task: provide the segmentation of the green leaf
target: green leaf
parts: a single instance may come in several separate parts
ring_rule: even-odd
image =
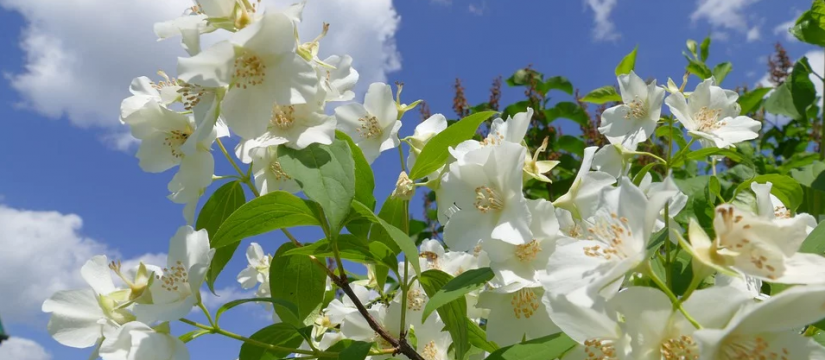
[[[265,233],[274,230],[298,226],[320,226],[319,215],[314,210],[318,205],[283,191],[275,191],[254,199],[241,206],[226,219],[218,230],[211,244],[215,249],[235,244],[245,238]]]
[[[377,216],[398,229],[404,229],[408,216],[407,202],[403,200],[394,197],[390,195],[384,202]],[[372,226],[369,238],[371,242],[376,241],[382,242],[397,254],[401,251],[398,245],[394,242],[383,228],[379,226]]]
[[[559,118],[567,118],[581,125],[587,125],[589,122],[589,117],[582,107],[576,103],[570,102],[559,102],[552,108],[545,110],[544,114],[546,118],[546,122],[549,123]]]
[[[468,318],[467,320],[468,326],[468,333],[469,343],[474,346],[487,352],[493,352],[499,349],[499,346],[493,342],[487,340],[486,332],[482,329],[474,322]]]
[[[786,82],[779,86],[775,90],[768,98],[765,103],[765,110],[770,113],[787,116],[793,119],[805,119],[808,106],[812,105],[816,97],[816,91],[812,82],[809,77],[811,68],[807,58],[803,57],[796,62],[791,73]]]
[[[767,182],[772,182],[771,193],[784,203],[789,210],[795,211],[802,203],[804,197],[803,190],[799,183],[790,176],[777,174],[766,174],[764,175],[759,175],[749,180],[744,182],[737,187],[738,191],[749,189],[752,182],[763,184]]]
[[[477,269],[469,270],[452,279],[442,287],[433,295],[429,299],[424,309],[422,316],[423,323],[433,311],[442,307],[458,299],[464,299],[466,294],[472,291],[482,287],[489,281],[493,279],[495,275],[490,268],[486,267]]]
[[[567,135],[563,135],[557,140],[558,148],[562,150],[566,151],[572,154],[582,155],[586,145],[580,137],[576,136]]]
[[[291,349],[296,349],[303,343],[304,339],[294,326],[282,323],[278,323],[264,328],[253,334],[250,338],[267,344],[274,345]],[[239,360],[273,360],[287,357],[292,351],[273,351],[248,343],[243,343],[240,350]]]
[[[462,296],[437,309],[438,313],[445,324],[445,327],[451,335],[456,355],[456,359],[464,359],[464,355],[469,351],[470,346],[469,342],[466,299]],[[436,293],[453,279],[450,275],[438,270],[429,270],[420,274],[418,279],[420,284],[427,294],[431,302]]]
[[[510,86],[520,86],[527,85],[531,77],[539,81],[540,82],[544,76],[542,74],[530,68],[523,68],[516,71],[511,77],[506,80],[506,83]]]
[[[759,106],[762,102],[765,95],[773,89],[769,87],[763,88],[758,88],[748,92],[739,97],[737,101],[741,108],[741,114],[748,114],[757,111]]]
[[[360,341],[355,341],[339,353],[338,360],[364,360],[368,355],[373,343],[369,343]]]
[[[813,189],[821,191],[825,191],[825,173],[825,163],[818,161],[798,169],[791,170],[791,176],[800,183],[800,184]]]
[[[706,62],[709,56],[709,48],[711,44],[711,40],[710,35],[703,40],[703,41],[700,46],[700,58],[702,62]]]
[[[825,221],[818,224],[814,229],[806,238],[800,247],[799,252],[806,253],[822,255],[825,254]]]
[[[365,239],[349,234],[341,234],[337,239],[339,254],[342,259],[348,260],[361,263],[385,265],[395,272],[397,265],[397,260],[394,252],[381,242],[376,242],[368,243]],[[283,256],[307,256],[311,255],[320,258],[334,258],[334,252],[331,242],[327,239],[322,239],[302,247],[298,247],[285,252]]]
[[[636,59],[638,46],[636,46],[631,52],[622,59],[615,69],[615,75],[617,76],[621,75],[628,74],[633,70],[634,70]]]
[[[811,9],[803,13],[796,21],[794,27],[788,30],[798,39],[804,42],[822,47],[825,46],[825,2],[818,0],[813,1]]]
[[[280,146],[278,151],[280,164],[285,172],[298,182],[307,197],[321,205],[325,215],[329,222],[330,234],[333,238],[338,235],[350,210],[350,205],[355,196],[355,164],[349,145],[345,140],[336,139],[331,145],[313,144],[302,150],[297,150],[284,146]]]
[[[247,299],[240,299],[227,302],[218,309],[215,315],[215,323],[218,324],[223,313],[235,307],[246,303],[255,302],[262,302],[271,303],[276,308],[281,307],[285,311],[289,312],[290,316],[286,318],[290,320],[290,321],[283,320],[293,325],[302,325],[297,320],[299,316],[298,312],[298,308],[294,303],[278,298],[251,298]]]
[[[486,359],[489,360],[543,360],[560,358],[563,354],[578,344],[566,335],[562,333],[558,333],[552,335],[532,340],[522,343],[502,348],[490,354]]]
[[[352,140],[348,135],[340,131],[336,130],[336,138],[346,141],[350,149],[354,161],[355,183],[355,199],[371,208],[374,208],[376,200],[373,194],[375,186],[374,181],[374,175],[370,164],[366,159],[361,150]]]
[[[371,222],[382,227],[405,255],[410,259],[414,259],[410,262],[415,270],[417,275],[421,275],[421,271],[419,262],[415,260],[419,254],[414,242],[410,237],[401,230],[382,219],[373,213],[369,208],[357,201],[352,202],[353,210]]]
[[[180,339],[183,343],[187,343],[201,336],[212,333],[208,330],[200,329],[196,329],[179,336],[179,341]]]
[[[219,228],[229,216],[246,202],[245,196],[242,185],[239,181],[233,181],[223,185],[214,192],[207,201],[199,213],[196,223],[197,230],[206,229],[209,236],[212,248],[214,248],[215,236]],[[231,245],[217,249],[212,259],[206,278],[206,282],[210,290],[214,293],[214,284],[218,276],[226,265],[231,259],[239,244],[238,242]]]
[[[688,72],[697,76],[703,80],[709,78],[713,75],[711,71],[707,66],[707,65],[702,62],[692,59],[688,59],[689,63],[687,67]]]
[[[721,84],[728,74],[733,68],[732,63],[728,62],[724,62],[716,65],[712,72],[714,78],[717,85]]]
[[[571,82],[566,78],[561,76],[555,76],[546,80],[546,81],[539,85],[538,89],[541,93],[546,95],[550,90],[559,90],[568,94],[569,95],[573,95],[573,86]]]
[[[298,306],[298,319],[302,321],[312,314],[324,300],[326,273],[308,257],[298,256],[286,256],[285,252],[297,247],[288,241],[279,248],[273,257],[270,268],[270,286],[272,297],[285,300]],[[287,311],[276,307],[277,314],[282,317],[291,316]]]
[[[604,104],[610,102],[621,102],[622,98],[621,97],[613,86],[608,85],[594,90],[587,94],[581,101],[584,102],[596,104]]]
[[[440,133],[434,136],[423,148],[408,176],[412,179],[419,179],[424,177],[441,167],[446,161],[448,157],[448,148],[453,147],[466,140],[472,138],[480,124],[496,113],[493,111],[486,111],[470,115],[453,124]]]

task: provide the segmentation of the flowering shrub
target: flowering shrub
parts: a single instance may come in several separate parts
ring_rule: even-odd
[[[774,89],[761,88],[741,93],[720,87],[732,64],[707,65],[710,41],[687,43],[687,72],[680,83],[642,79],[635,71],[636,48],[616,68],[617,83],[594,90],[582,98],[549,104],[548,92],[574,93],[565,77],[547,77],[530,68],[519,70],[506,83],[524,87],[527,100],[510,105],[498,114],[501,80],[497,81],[490,101],[470,108],[460,96],[454,106],[461,119],[453,122],[440,114],[426,116],[410,137],[398,138],[404,116],[418,105],[401,103],[401,85],[370,84],[363,101],[353,99],[358,76],[350,56],[317,57],[327,24],[314,40],[303,43],[295,25],[301,21],[302,3],[286,9],[262,9],[246,0],[199,0],[184,16],[155,26],[159,38],[179,36],[190,57],[179,59],[176,79],[161,73],[162,82],[136,77],[121,108],[121,120],[141,142],[137,155],[141,169],[152,173],[178,168],[168,187],[170,200],[183,205],[186,222],[170,240],[167,264],[144,264],[129,270],[101,255],[90,259],[80,271],[90,288],[57,292],[43,304],[52,336],[67,347],[94,348],[92,357],[108,360],[189,359],[187,344],[202,336],[226,336],[240,341],[239,359],[299,358],[524,359],[825,359],[825,323],[825,227],[817,224],[825,197],[820,176],[825,169],[818,104],[807,59],[799,60]],[[249,266],[236,277],[243,289],[256,289],[254,298],[227,302],[212,315],[202,302],[201,287],[211,288],[243,239],[278,230],[290,240],[268,255],[263,245],[251,243],[245,253]],[[263,303],[275,323],[247,336],[220,327],[221,315],[248,301]],[[401,155],[396,187],[377,211],[372,162],[385,150]],[[825,2],[816,0],[791,31],[801,40],[825,47]],[[409,201],[420,188],[426,188],[429,225],[409,217]],[[320,227],[325,239],[309,243],[290,234],[290,227]],[[582,137],[563,135],[553,121],[571,119],[582,128]],[[214,152],[231,164],[238,174],[214,176]],[[200,34],[225,33],[228,38],[201,50]],[[192,326],[192,332],[173,336],[168,325],[176,320]],[[196,204],[209,187],[220,182],[196,217]],[[242,139],[232,153],[221,142],[232,133]],[[602,105],[596,124],[589,117],[584,103]],[[194,307],[204,312],[208,324],[186,319]],[[809,153],[811,138],[821,145]],[[112,274],[125,285],[116,287]]]

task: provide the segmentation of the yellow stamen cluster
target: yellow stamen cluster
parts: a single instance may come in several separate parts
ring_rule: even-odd
[[[719,116],[721,115],[722,111],[721,109],[710,109],[707,107],[702,107],[698,112],[693,115],[694,119],[698,126],[698,130],[705,132],[717,129],[724,125],[724,123],[718,121]]]
[[[172,156],[178,158],[182,158],[184,154],[180,151],[179,147],[185,143],[190,135],[191,135],[191,131],[173,130],[168,133],[164,140],[164,145],[169,146]]]
[[[584,341],[584,351],[586,356],[585,360],[614,360],[618,359],[616,350],[612,341],[608,340],[594,339]]]
[[[512,295],[511,303],[515,317],[520,320],[522,316],[526,319],[530,318],[540,306],[538,297],[532,289],[528,288],[523,288]]]
[[[236,87],[245,89],[249,86],[253,86],[262,84],[266,75],[266,66],[262,59],[254,54],[248,53],[235,58],[234,64],[235,72],[234,74]]]
[[[692,360],[699,359],[699,353],[698,346],[695,342],[692,337],[683,335],[678,338],[668,339],[661,344],[661,351],[662,359],[667,360]]]
[[[435,341],[429,341],[424,347],[421,355],[424,359],[429,360],[439,360],[438,351],[438,349],[435,343]]]
[[[754,338],[742,337],[733,337],[726,342],[723,348],[724,359],[766,359],[787,360],[791,359],[789,350],[783,346],[781,349],[772,348],[770,343],[760,336]]]
[[[647,116],[648,112],[645,102],[638,98],[638,96],[631,102],[626,104],[629,108],[628,112],[624,115],[625,119],[641,119]]]
[[[427,265],[428,269],[440,269],[439,261],[438,260],[439,258],[437,254],[433,252],[428,251],[424,251],[420,253],[419,257],[424,258],[427,260]]]
[[[528,243],[520,245],[516,245],[515,250],[515,255],[517,259],[521,262],[530,262],[536,259],[538,253],[542,250],[541,245],[538,241],[534,239]]]
[[[377,119],[374,115],[368,115],[358,119],[361,126],[355,130],[360,134],[361,137],[369,139],[376,138],[380,138],[383,133],[383,131]]]
[[[284,130],[292,127],[295,122],[295,110],[294,106],[285,106],[273,105],[271,113],[270,123],[274,126]]]
[[[170,268],[163,268],[163,276],[157,275],[155,279],[162,282],[161,286],[165,291],[175,292],[181,289],[189,286],[188,281],[188,274],[186,270],[182,265],[181,261],[177,261],[175,265]]]
[[[203,96],[208,90],[198,85],[191,84],[187,83],[183,83],[180,88],[177,92],[181,94],[181,99],[183,103],[185,110],[189,111],[193,109],[201,100]]]
[[[277,181],[284,181],[292,179],[289,175],[285,173],[281,166],[280,162],[276,160],[270,163],[269,169],[272,173]]]
[[[504,205],[503,201],[501,201],[500,197],[496,191],[487,186],[482,186],[475,188],[476,195],[474,205],[477,209],[483,213],[485,213],[492,209],[497,211],[503,209]]]
[[[407,293],[407,309],[414,311],[419,311],[423,310],[424,306],[425,306],[428,299],[427,295],[419,289],[410,289]]]

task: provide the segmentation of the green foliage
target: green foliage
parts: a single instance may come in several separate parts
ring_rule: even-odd
[[[803,57],[794,65],[793,70],[786,82],[776,88],[766,101],[765,106],[766,111],[774,114],[787,116],[793,119],[805,119],[807,116],[807,109],[814,101],[816,97],[816,91],[809,77],[810,73],[810,66],[806,58]]]
[[[223,185],[214,192],[207,201],[199,213],[196,223],[196,229],[206,229],[209,236],[212,248],[214,248],[215,238],[218,229],[229,216],[246,202],[242,184],[238,181],[233,181]],[[233,244],[217,249],[213,257],[207,273],[206,282],[210,290],[214,293],[214,284],[218,276],[234,254],[239,244],[238,242]]]
[[[428,142],[422,150],[409,174],[410,179],[419,179],[431,173],[441,167],[446,162],[448,155],[448,148],[457,146],[460,143],[473,137],[480,124],[495,114],[495,111],[484,111],[467,116],[435,136]]]
[[[821,47],[825,46],[825,1],[821,0],[813,0],[811,9],[805,12],[796,20],[795,25],[789,30],[798,40]]]
[[[297,305],[298,321],[304,321],[311,315],[317,312],[319,305],[323,303],[326,283],[326,272],[317,264],[308,257],[289,256],[285,253],[297,247],[293,243],[284,243],[273,256],[270,268],[270,287],[273,298],[282,299]],[[276,307],[275,309],[278,315],[283,318],[288,318],[292,315],[284,307]]]
[[[435,294],[430,297],[424,309],[422,316],[422,323],[435,310],[445,306],[450,303],[459,299],[463,299],[466,294],[482,287],[489,281],[493,279],[494,275],[493,271],[489,267],[475,269],[469,270],[452,279],[441,287]]]
[[[566,118],[571,120],[580,125],[583,125],[589,122],[589,117],[585,111],[578,104],[571,102],[559,102],[552,108],[545,110],[544,113],[547,124],[559,118]]]
[[[609,85],[594,90],[587,94],[581,101],[589,103],[598,104],[604,104],[610,102],[620,102],[622,101],[621,97],[616,90],[614,86]]]
[[[304,340],[302,336],[294,326],[282,323],[278,323],[264,328],[253,334],[250,338],[257,341],[286,348],[297,348]],[[268,350],[250,343],[245,342],[241,347],[239,356],[239,360],[274,360],[284,358],[292,352],[290,351],[280,351]]]
[[[741,114],[748,114],[756,111],[763,102],[763,98],[769,93],[772,88],[766,87],[764,88],[758,88],[748,92],[738,98],[737,102],[738,102],[741,108]]]
[[[246,303],[257,302],[270,303],[276,308],[281,308],[284,310],[281,312],[289,315],[281,319],[292,325],[300,326],[302,321],[298,320],[299,315],[299,311],[297,306],[293,303],[283,299],[273,298],[250,298],[248,299],[240,299],[231,301],[221,306],[217,311],[215,315],[215,323],[218,324],[223,313],[233,308]]]
[[[486,359],[489,360],[536,360],[557,359],[577,344],[565,334],[561,333],[551,335],[522,343],[502,348],[490,354]]]
[[[338,360],[364,360],[367,356],[373,344],[365,342],[359,341],[355,341],[345,348],[339,353]]]
[[[615,69],[615,75],[618,76],[628,74],[635,69],[635,65],[638,47],[637,45],[631,52],[622,59]]]
[[[335,140],[332,145],[313,144],[302,150],[297,150],[284,146],[280,146],[278,151],[280,163],[285,173],[297,181],[306,196],[320,205],[329,224],[328,236],[335,238],[339,232],[350,210],[350,205],[355,196],[355,165],[350,147],[345,140]]]
[[[282,229],[298,226],[320,226],[320,214],[316,211],[318,204],[305,200],[286,192],[275,191],[252,200],[241,206],[226,219],[220,227],[212,242],[212,247],[219,248],[235,244],[245,238],[265,233],[273,230]]]
[[[381,227],[395,243],[406,256],[411,259],[417,259],[419,253],[414,241],[406,234],[401,230],[374,214],[369,208],[357,201],[353,201],[352,205],[354,211],[369,221]],[[418,261],[411,261],[410,263],[418,276],[421,272],[420,265]]]
[[[376,200],[373,193],[375,186],[374,175],[371,167],[360,148],[353,142],[351,138],[344,133],[336,130],[336,139],[346,141],[352,154],[354,163],[355,185],[355,192],[354,199],[369,207],[374,209]]]
[[[394,252],[381,242],[376,241],[370,242],[363,238],[349,234],[342,234],[336,239],[340,257],[343,259],[366,264],[374,264],[386,267],[397,274],[397,266],[396,253]],[[317,258],[334,258],[334,252],[332,243],[327,239],[322,239],[302,247],[294,248],[284,253],[284,256],[314,256]]]
[[[751,179],[739,185],[738,190],[749,189],[752,182],[761,183],[771,182],[772,184],[771,193],[782,201],[789,210],[795,210],[801,205],[804,196],[802,188],[798,182],[789,176],[777,174],[766,174],[762,175],[758,175]]]
[[[445,325],[452,338],[457,359],[464,359],[464,355],[469,351],[469,342],[466,300],[462,295],[454,300],[448,302],[443,306],[438,307],[437,311]],[[438,270],[429,270],[420,274],[418,280],[424,290],[431,299],[436,296],[437,292],[445,287],[453,278],[449,275]]]
[[[547,94],[551,90],[559,90],[569,95],[573,95],[573,86],[571,82],[566,78],[561,76],[555,76],[548,79],[541,84],[537,89],[543,94]]]

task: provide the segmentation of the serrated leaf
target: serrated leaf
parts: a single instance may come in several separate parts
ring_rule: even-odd
[[[223,185],[214,192],[207,201],[199,213],[196,223],[196,229],[206,229],[209,236],[212,248],[214,248],[215,236],[218,230],[223,223],[232,213],[243,205],[246,201],[244,191],[239,181],[233,181]],[[210,291],[214,292],[214,284],[217,278],[225,266],[231,259],[239,244],[234,242],[234,244],[217,249],[213,257],[207,273],[206,282]]]
[[[495,275],[490,268],[486,267],[466,271],[452,279],[438,290],[434,295],[430,296],[422,314],[422,322],[424,322],[432,312],[458,299],[463,299],[466,294],[484,286],[489,281],[493,279]]]
[[[613,86],[608,85],[594,90],[590,92],[581,99],[582,102],[597,104],[601,105],[610,102],[621,102],[622,100],[620,95]]]
[[[294,326],[288,324],[280,323],[265,327],[253,334],[250,338],[257,341],[290,349],[296,349],[303,343],[304,339]],[[247,343],[243,343],[240,350],[239,360],[274,360],[287,357],[293,351],[278,351],[268,350],[253,344]]]
[[[635,65],[636,59],[638,46],[636,46],[631,52],[622,59],[615,69],[615,74],[616,76],[628,74],[635,69]]]
[[[306,196],[321,205],[330,228],[330,236],[334,237],[338,235],[350,210],[350,205],[355,196],[355,164],[350,147],[345,140],[336,139],[331,145],[313,144],[301,150],[294,149],[281,145],[278,151],[280,164],[284,171],[297,181]]]
[[[466,299],[463,296],[436,309],[452,338],[456,355],[456,359],[464,359],[464,355],[469,351],[470,346],[469,342]],[[430,299],[442,288],[453,279],[450,275],[438,270],[429,270],[420,274],[418,280]]]
[[[212,242],[212,247],[218,248],[235,244],[245,238],[265,233],[274,230],[298,226],[320,226],[319,214],[314,210],[318,205],[289,193],[281,191],[275,191],[254,199],[240,207],[227,218],[220,227]]]
[[[448,148],[457,146],[459,143],[472,138],[480,124],[495,114],[495,111],[486,111],[470,115],[449,126],[443,131],[432,138],[423,148],[408,176],[412,179],[420,179],[439,169],[446,161],[448,157]]]
[[[307,256],[286,256],[285,253],[297,246],[288,242],[281,245],[273,257],[270,268],[270,290],[273,298],[282,299],[297,305],[298,311],[298,318],[301,322],[314,312],[324,299],[326,281],[326,273]],[[286,317],[291,316],[287,311],[276,307],[276,311],[279,316]]]
[[[552,335],[528,341],[524,343],[514,345],[502,348],[490,354],[486,359],[489,360],[538,360],[555,359],[559,358],[566,352],[578,344],[564,333],[558,333]]]

